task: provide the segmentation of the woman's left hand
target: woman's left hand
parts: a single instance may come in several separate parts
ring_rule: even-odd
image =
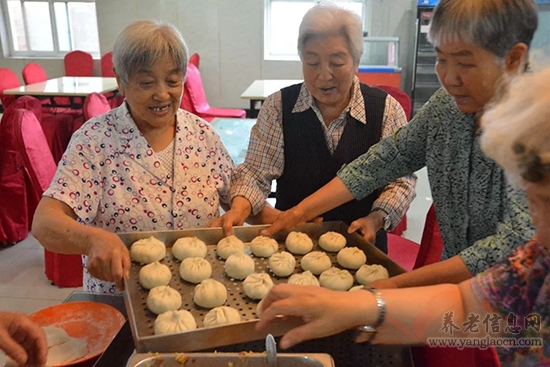
[[[364,237],[366,241],[372,244],[375,244],[376,234],[382,227],[383,220],[378,212],[373,212],[367,216],[356,220],[352,222],[348,228],[348,233],[352,233],[357,232]]]
[[[306,340],[329,336],[367,322],[361,320],[368,313],[369,297],[374,300],[373,296],[368,292],[338,292],[319,287],[296,285],[281,284],[273,287],[263,302],[260,320],[256,327],[259,330],[264,328],[278,315],[300,317],[305,324],[291,330],[284,335],[280,342],[280,346],[285,349]],[[375,305],[372,314],[376,315]]]
[[[2,350],[19,365],[24,366],[45,366],[48,349],[45,335],[42,329],[24,314],[11,312],[6,312],[0,311],[0,350]]]

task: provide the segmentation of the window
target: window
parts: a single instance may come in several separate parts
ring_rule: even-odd
[[[313,0],[266,0],[265,14],[264,37],[264,58],[267,60],[299,60],[297,49],[297,44],[299,25],[305,13],[319,1]],[[366,8],[365,3],[369,0],[333,0],[332,2],[357,13],[362,19],[365,24],[366,15],[365,17]]]
[[[7,47],[9,51],[9,56],[24,57],[62,57],[68,52],[74,50],[80,50],[88,52],[98,59],[100,55],[95,1],[91,0],[0,0],[4,16],[4,24],[6,28],[6,37],[3,41],[7,43]]]

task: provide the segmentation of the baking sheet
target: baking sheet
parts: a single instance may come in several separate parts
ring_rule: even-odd
[[[133,263],[130,273],[130,278],[125,285],[125,299],[134,340],[137,352],[192,352],[240,344],[265,339],[267,332],[279,337],[301,322],[295,319],[277,320],[266,332],[257,332],[254,327],[257,322],[256,314],[257,300],[249,299],[242,290],[242,281],[230,279],[224,272],[224,262],[215,255],[215,244],[224,237],[221,228],[207,228],[182,231],[150,232],[138,232],[118,235],[128,247],[137,240],[154,236],[165,243],[167,247],[167,254],[163,262],[173,271],[170,286],[182,293],[182,308],[192,313],[197,321],[198,329],[178,334],[155,336],[153,332],[153,325],[156,315],[147,310],[146,303],[148,290],[142,288],[137,278],[142,265]],[[207,244],[208,252],[206,258],[213,266],[212,278],[222,282],[228,288],[228,299],[225,305],[236,308],[241,313],[242,323],[206,328],[203,327],[203,318],[209,310],[197,306],[193,303],[192,296],[195,285],[182,280],[179,274],[179,262],[171,254],[171,247],[178,238],[196,236]],[[324,222],[319,224],[310,223],[294,229],[308,234],[315,244],[313,251],[322,251],[318,245],[318,238],[328,231],[338,232],[345,236],[349,247],[355,246],[361,248],[366,254],[368,264],[379,264],[386,267],[391,277],[405,271],[384,254],[357,234],[348,234],[346,225],[341,222]],[[249,242],[257,236],[261,230],[268,226],[234,227],[234,234],[244,242]],[[269,259],[254,258],[257,272],[268,272],[275,284],[287,282],[288,277],[280,278],[271,273],[267,265]],[[280,250],[285,250],[284,241],[289,231],[281,231],[272,236],[279,244]],[[296,255],[296,273],[302,272],[299,265],[302,255]],[[337,265],[335,253],[328,253],[334,265]],[[393,354],[400,359],[402,355],[400,346],[398,352]],[[324,352],[323,349],[310,352]],[[400,361],[396,360],[398,366]]]

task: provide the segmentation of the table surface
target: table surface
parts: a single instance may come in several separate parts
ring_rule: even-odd
[[[110,77],[61,77],[48,80],[44,82],[37,83],[10,89],[4,90],[3,94],[20,95],[45,96],[84,97],[93,92],[102,93],[112,92],[118,89],[116,78]]]
[[[304,80],[297,80],[293,79],[291,80],[255,80],[241,95],[241,99],[259,100],[263,100],[272,94],[278,91],[283,88],[295,84],[300,83]]]

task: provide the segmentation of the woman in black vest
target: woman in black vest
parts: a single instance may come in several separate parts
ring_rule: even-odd
[[[334,178],[340,168],[366,152],[369,148],[407,123],[405,113],[397,101],[383,91],[360,83],[355,74],[363,51],[363,35],[361,18],[354,13],[334,5],[324,3],[315,6],[306,13],[299,28],[298,50],[303,66],[304,82],[283,89],[266,98],[252,132],[245,162],[237,167],[232,176],[231,189],[232,207],[223,217],[215,221],[211,226],[223,226],[225,233],[230,235],[233,225],[241,225],[252,214],[258,223],[272,223],[281,210],[287,210]],[[359,230],[369,242],[374,242],[382,251],[387,252],[386,232],[398,224],[414,197],[415,175],[410,175],[393,182],[361,200],[352,201],[323,214],[323,220],[340,220],[350,225],[350,232]],[[277,180],[276,204],[275,209],[265,203],[273,180]]]

